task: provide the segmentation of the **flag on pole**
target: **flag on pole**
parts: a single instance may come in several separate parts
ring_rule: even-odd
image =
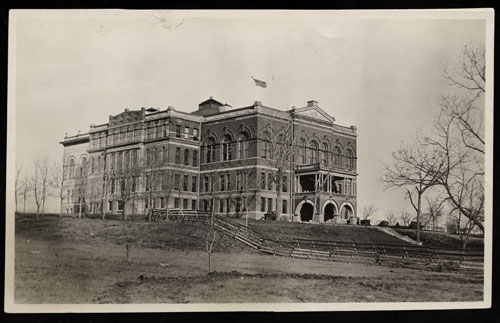
[[[258,80],[252,77],[252,78],[254,81],[256,86],[259,86],[263,88],[267,88],[267,85],[265,81]]]

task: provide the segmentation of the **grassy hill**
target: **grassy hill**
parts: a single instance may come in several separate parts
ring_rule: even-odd
[[[462,243],[458,235],[443,232],[425,231],[421,231],[421,235],[420,235],[423,246],[438,248],[451,248],[462,249]],[[467,245],[466,249],[476,250],[477,249],[482,250],[484,247],[484,238],[470,237]],[[394,230],[399,233],[407,236],[415,240],[416,240],[416,231],[413,229],[407,229],[395,228]]]
[[[377,227],[363,226],[337,225],[322,225],[274,221],[276,222],[250,220],[248,225],[252,228],[268,237],[278,240],[290,240],[294,238],[320,240],[339,241],[363,243],[396,244],[410,244],[396,237],[387,234],[381,231]],[[240,219],[239,221],[245,222]]]
[[[124,245],[128,239],[138,246],[148,248],[185,251],[190,250],[205,250],[205,238],[208,232],[207,226],[201,223],[157,222],[150,223],[141,221],[102,220],[98,219],[74,218],[49,216],[45,216],[37,221],[30,217],[17,216],[15,223],[16,236],[21,236],[27,239],[37,239],[62,243],[67,241],[89,243],[110,242],[119,245]],[[218,252],[237,251],[243,250],[252,251],[254,250],[227,236],[221,236],[217,248]]]

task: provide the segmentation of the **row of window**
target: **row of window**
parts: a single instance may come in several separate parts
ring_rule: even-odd
[[[142,129],[132,126],[127,126],[119,129],[114,129],[110,131],[109,135],[102,133],[94,135],[90,138],[90,149],[96,149],[103,148],[107,145],[109,146],[133,141],[137,141],[141,139]],[[161,138],[165,138],[169,136],[169,123],[160,119],[159,121],[153,121],[146,124],[145,133],[148,140]],[[175,127],[175,136],[178,138],[192,139],[198,142],[199,138],[199,129],[195,127],[191,128],[187,126],[182,126],[178,124]]]
[[[222,191],[241,190],[249,187],[249,174],[246,172],[238,172],[236,175],[235,187],[232,180],[233,178],[232,174],[226,174],[218,175],[218,177],[213,178],[210,176],[204,176],[203,181],[202,187],[204,192]],[[217,179],[218,183],[214,183],[212,179]]]
[[[221,142],[220,161],[229,161],[235,159],[243,159],[249,157],[248,150],[248,144],[249,136],[247,132],[241,132],[238,136],[236,143],[231,139],[233,138],[228,134],[224,135]],[[209,137],[202,148],[202,152],[204,157],[204,163],[211,163],[216,161],[216,148],[219,146],[216,142],[215,137]],[[236,144],[237,146],[237,154],[235,157],[233,151],[233,146]]]
[[[191,183],[189,175],[183,175],[181,179],[181,174],[173,174],[173,186],[168,172],[156,172],[144,175],[144,181],[145,191],[166,191],[170,189],[179,190],[186,191],[197,192],[197,176],[191,176]],[[127,194],[130,192],[134,193],[139,191],[140,175],[135,176],[130,176],[110,179],[110,190],[111,194],[119,193],[123,194]]]
[[[150,148],[146,149],[146,165],[149,166],[154,165],[163,164],[168,162],[168,146],[164,146],[160,147]],[[198,151],[193,149],[191,153],[189,149],[185,148],[183,151],[180,147],[175,147],[175,164],[189,165],[196,167],[198,166]]]
[[[271,190],[276,189],[277,192],[280,185],[276,183],[278,180],[275,179],[275,174],[271,173],[261,172],[260,177],[260,189],[265,190]],[[281,177],[281,191],[284,192],[288,192],[288,181],[286,176]]]
[[[238,197],[233,199],[229,198],[223,199],[218,199],[214,200],[215,205],[213,206],[215,211],[222,213],[230,214],[233,210],[237,213],[246,211],[247,205],[246,207],[245,202],[242,198]],[[261,212],[271,212],[275,210],[277,200],[270,198],[261,197],[260,206]],[[202,200],[202,209],[206,211],[211,210],[212,204],[211,206],[212,200]],[[281,211],[284,215],[288,212],[288,200],[282,200],[281,207]]]
[[[328,165],[332,162],[334,167],[352,169],[355,167],[354,162],[355,158],[354,157],[353,151],[349,148],[345,150],[344,156],[339,146],[335,146],[332,152],[329,151],[328,144],[324,143],[322,145],[322,149],[319,149],[319,145],[315,140],[311,141],[309,146],[307,146],[305,140],[302,139],[298,147],[296,162],[297,162],[303,165],[310,164],[316,164],[320,162],[324,165]]]

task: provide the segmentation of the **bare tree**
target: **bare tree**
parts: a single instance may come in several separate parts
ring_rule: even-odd
[[[293,121],[290,117],[285,123],[269,124],[263,132],[263,138],[265,141],[265,147],[263,157],[267,158],[272,169],[270,176],[272,183],[276,185],[277,199],[276,211],[277,219],[280,219],[281,209],[281,204],[282,182],[287,173],[291,170],[294,156],[294,153],[298,136],[295,136],[293,128]]]
[[[22,169],[23,168],[19,167],[17,169],[16,167],[15,180],[15,213],[19,212],[18,211],[18,196],[21,192],[22,194],[23,187],[22,178],[21,180],[22,173]]]
[[[205,238],[205,249],[207,253],[208,257],[208,268],[209,272],[211,271],[212,259],[212,254],[215,250],[217,243],[220,238],[214,227],[215,223],[215,193],[214,195],[216,180],[217,182],[217,176],[215,172],[211,172],[209,176],[210,181],[209,184],[209,191],[211,192],[211,196],[209,208],[209,230]]]
[[[138,180],[140,176],[141,172],[139,167],[123,167],[117,171],[116,175],[114,176],[117,181],[118,179],[120,189],[119,192],[119,196],[120,202],[123,206],[123,210],[122,219],[125,220],[127,219],[127,205],[131,203],[130,210],[131,208],[131,216],[133,216],[135,207],[135,200],[137,192],[138,186]]]
[[[86,162],[82,160],[79,171],[75,179],[75,186],[77,191],[78,203],[79,207],[78,216],[80,219],[82,216],[82,210],[85,206],[85,214],[86,212],[86,202],[88,198],[88,185],[87,166]]]
[[[443,214],[444,203],[446,202],[446,199],[443,199],[441,195],[438,195],[433,198],[429,198],[428,196],[425,198],[426,202],[426,213],[428,218],[428,222],[432,223],[433,232],[434,231],[436,231],[438,225],[441,218],[442,218]],[[428,223],[424,223],[425,226]]]
[[[22,187],[23,205],[23,213],[26,213],[26,203],[27,195],[31,188],[30,185],[30,177],[25,173],[22,179]]]
[[[366,220],[373,216],[377,211],[377,209],[374,204],[370,204],[369,206],[364,206],[362,210],[362,219],[365,220]]]
[[[411,222],[411,221],[413,218],[413,217],[409,212],[403,211],[402,211],[399,217],[403,226],[408,227]]]
[[[457,210],[454,210],[451,215],[452,218],[456,224],[456,230],[462,243],[462,249],[464,249],[465,250],[471,234],[476,225],[472,219],[464,216],[463,213]]]
[[[451,207],[484,231],[483,221],[484,217],[484,171],[485,137],[482,108],[478,106],[484,106],[485,79],[485,57],[484,46],[473,44],[463,47],[457,65],[453,68],[444,67],[444,76],[456,90],[454,94],[443,96],[441,102],[441,110],[434,124],[434,133],[432,137],[423,137],[424,143],[440,151],[443,164],[432,170],[435,174],[439,184],[446,193],[446,200],[450,203]]]
[[[394,226],[396,224],[397,218],[393,211],[389,211],[386,215],[386,217],[385,217],[389,225],[390,226]]]
[[[39,220],[38,219],[40,212],[44,205],[49,182],[48,176],[50,167],[49,160],[47,156],[36,156],[33,160],[33,172],[30,179],[30,185],[33,192],[36,208],[35,220]]]
[[[431,147],[422,145],[418,140],[412,145],[402,147],[397,151],[392,154],[392,163],[384,165],[384,174],[382,178],[386,189],[390,188],[397,189],[404,188],[406,191],[406,195],[416,212],[416,218],[417,222],[416,235],[417,242],[420,242],[420,233],[422,206],[422,195],[429,189],[437,184],[439,175],[433,169],[440,168],[443,163],[439,151]]]
[[[50,187],[56,191],[58,195],[55,195],[59,198],[60,204],[60,209],[59,216],[62,217],[62,205],[65,197],[64,192],[65,170],[61,164],[55,161],[54,161],[51,166],[51,174]]]
[[[258,183],[255,179],[257,178],[257,168],[245,168],[237,175],[236,182],[236,189],[232,191],[228,199],[235,211],[234,215],[236,218],[240,218],[244,215],[246,216],[245,219],[246,226],[248,226],[248,209],[250,204],[256,200],[258,188],[257,187]]]
[[[155,194],[155,190],[159,189],[161,179],[162,169],[161,170],[162,161],[159,155],[159,150],[156,151],[152,150],[146,150],[146,162],[144,174],[145,178],[145,185],[146,196],[150,203],[148,210],[148,221],[151,222],[153,210],[154,202],[153,198]],[[180,183],[179,179],[179,185],[178,189],[181,190]]]

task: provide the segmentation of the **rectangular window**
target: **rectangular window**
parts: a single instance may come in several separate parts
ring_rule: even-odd
[[[149,207],[149,199],[145,199],[145,209],[148,209]]]
[[[161,203],[160,208],[163,208],[161,209],[165,208],[166,203],[165,202],[166,198],[164,197],[161,198]]]
[[[270,143],[268,141],[264,141],[261,145],[261,157],[264,158],[269,158],[270,147]]]
[[[197,178],[198,177],[194,176],[192,178],[192,192],[197,192]]]
[[[229,192],[232,188],[231,178],[232,180],[231,176],[232,178],[231,174],[228,174],[227,177],[227,189]]]
[[[272,198],[268,198],[268,204],[267,211],[270,212],[272,211],[272,206],[273,206],[272,204],[273,200]]]
[[[237,190],[241,190],[243,188],[242,185],[242,175],[241,173],[237,173],[236,182],[236,188]]]
[[[174,208],[178,209],[179,207],[179,198],[174,198]]]
[[[282,181],[282,192],[287,192],[288,190],[288,184],[287,177],[285,176],[283,176]]]
[[[231,211],[231,199],[226,199],[226,212],[228,215]]]
[[[163,137],[167,137],[168,135],[169,124],[168,123],[164,123],[166,124],[163,127]]]
[[[260,204],[261,208],[261,212],[265,212],[266,203],[266,199],[265,197],[261,197],[261,203],[260,201],[261,206]]]
[[[146,191],[150,191],[151,189],[151,184],[150,177],[147,173],[146,176]]]
[[[188,205],[189,201],[188,199],[183,199],[183,209],[188,209]]]
[[[206,176],[204,178],[204,192],[209,192],[209,178],[210,177]]]
[[[176,137],[179,138],[181,137],[181,125],[176,125]]]
[[[198,130],[197,128],[193,128],[193,140],[198,140]]]
[[[224,191],[226,190],[225,177],[226,179],[225,175],[220,175],[220,191]]]
[[[108,201],[108,211],[112,211],[111,212],[113,211],[112,206],[112,201]]]
[[[184,138],[186,139],[190,138],[189,137],[190,128],[186,126],[184,129]]]
[[[287,200],[283,200],[282,203],[282,213],[285,214],[287,213]]]
[[[163,191],[167,190],[169,184],[168,181],[168,173],[163,172],[161,175],[161,183],[162,189]]]
[[[219,212],[222,213],[224,212],[224,200],[222,199],[220,200],[219,201]]]
[[[183,178],[183,191],[187,191],[188,189],[188,180],[189,176],[188,175],[184,175]]]
[[[262,189],[266,189],[266,173],[262,172],[261,175],[261,183],[260,188]]]
[[[117,162],[117,169],[121,169],[122,167],[122,152],[120,152],[118,153]]]
[[[180,184],[180,174],[175,174],[174,177],[174,188],[175,190],[179,190]]]
[[[192,209],[195,210],[196,210],[196,201],[194,198],[192,201]]]
[[[273,176],[272,174],[268,174],[268,188],[266,189],[271,190],[272,190],[273,184]]]
[[[236,203],[235,210],[237,213],[240,212],[241,208],[241,198],[239,197],[236,198]]]

